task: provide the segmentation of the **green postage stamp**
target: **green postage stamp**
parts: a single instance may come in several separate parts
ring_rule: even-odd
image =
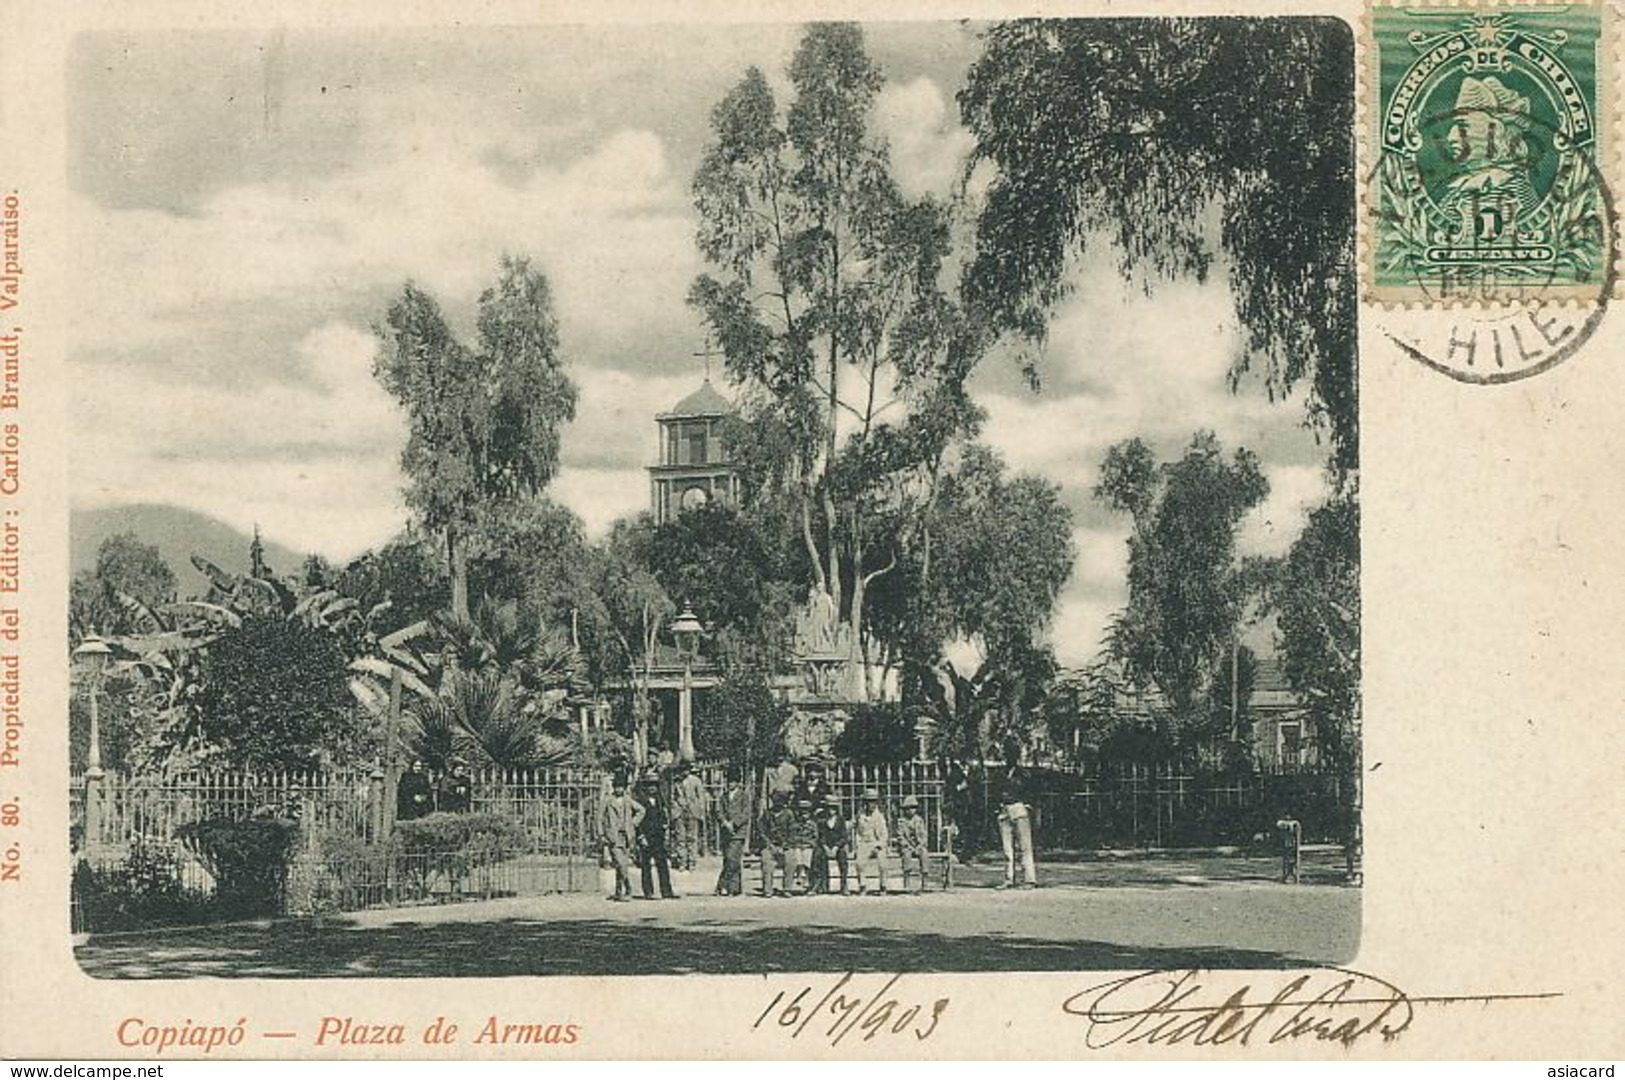
[[[1611,85],[1603,8],[1593,4],[1376,7],[1371,14],[1371,56],[1377,99],[1373,110],[1368,285],[1372,300],[1419,303],[1604,300],[1613,288],[1615,249],[1613,211],[1607,179],[1609,134],[1605,88]]]

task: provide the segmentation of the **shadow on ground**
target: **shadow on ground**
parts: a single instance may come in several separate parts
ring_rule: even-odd
[[[146,935],[99,938],[75,951],[84,970],[96,978],[481,977],[553,975],[730,974],[782,971],[1023,971],[1179,968],[1296,967],[1305,963],[1271,952],[1234,949],[1132,947],[1093,941],[1054,942],[991,933],[970,939],[888,929],[820,926],[742,928],[714,919],[678,927],[593,919],[552,922],[508,919],[477,923],[397,923],[372,928],[325,921],[201,928],[174,935],[160,945]]]
[[[1182,889],[1219,884],[1279,885],[1281,865],[1279,858],[1244,855],[1222,856],[1135,853],[1129,856],[1078,854],[1064,860],[1045,860],[1039,864],[1039,878],[1043,884],[1090,887],[1174,888]],[[1346,886],[1347,872],[1340,852],[1305,852],[1300,864],[1299,885]],[[991,887],[1003,879],[1003,859],[983,857],[955,867],[955,883],[961,887]]]

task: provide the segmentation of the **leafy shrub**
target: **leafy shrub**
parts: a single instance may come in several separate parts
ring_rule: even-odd
[[[386,896],[389,859],[387,850],[381,845],[369,843],[351,833],[334,831],[323,836],[320,842],[320,874],[316,882],[312,899],[312,910],[316,913],[354,910],[379,902]]]
[[[171,844],[138,841],[120,863],[110,866],[96,866],[82,859],[75,864],[72,887],[79,904],[82,926],[97,933],[202,922],[208,915],[209,898],[183,886],[179,856]]]
[[[397,863],[405,877],[417,882],[421,891],[426,893],[437,877],[443,876],[454,892],[459,890],[471,867],[485,866],[511,858],[524,850],[528,835],[520,822],[508,816],[492,813],[457,813],[437,812],[418,819],[397,823],[394,840]]]
[[[226,915],[255,915],[273,913],[280,909],[288,876],[289,860],[298,836],[298,822],[280,818],[254,818],[239,820],[211,818],[181,826],[175,834],[216,879],[216,902]]]
[[[913,722],[899,703],[874,703],[854,706],[850,719],[831,747],[838,758],[865,765],[895,764],[912,760],[918,745]]]

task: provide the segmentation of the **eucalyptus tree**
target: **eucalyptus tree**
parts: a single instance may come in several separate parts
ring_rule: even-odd
[[[375,330],[382,343],[373,368],[378,379],[406,410],[409,434],[400,460],[408,479],[407,500],[426,528],[441,537],[450,572],[452,613],[465,620],[470,614],[468,536],[490,516],[544,489],[558,471],[561,427],[574,417],[578,391],[565,370],[549,286],[543,273],[524,258],[504,256],[496,282],[479,297],[476,345],[467,346],[454,335],[437,300],[409,281]]]
[[[1130,439],[1111,447],[1105,459],[1094,495],[1110,509],[1130,516],[1132,527],[1128,542],[1128,603],[1113,624],[1108,647],[1136,682],[1159,690],[1177,735],[1188,739],[1203,731],[1215,714],[1215,690],[1221,686],[1244,605],[1253,589],[1246,564],[1237,557],[1236,538],[1242,519],[1268,495],[1268,484],[1255,455],[1243,448],[1228,456],[1212,432],[1198,432],[1179,459],[1160,463],[1142,440]]]
[[[870,124],[884,74],[866,53],[861,29],[850,24],[820,23],[807,28],[788,70],[794,98],[781,110],[763,73],[753,67],[716,107],[711,118],[712,138],[691,186],[699,217],[698,246],[711,268],[694,282],[689,295],[723,353],[728,373],[744,390],[745,432],[736,434],[755,480],[753,499],[785,499],[794,511],[812,589],[828,595],[855,651],[865,647],[865,596],[874,582],[895,570],[904,536],[875,525],[897,502],[919,499],[947,442],[975,423],[962,388],[978,350],[943,277],[951,246],[949,208],[935,198],[908,199],[893,176],[886,147]]]

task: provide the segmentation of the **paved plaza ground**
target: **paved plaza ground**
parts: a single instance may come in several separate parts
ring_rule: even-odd
[[[726,973],[778,971],[1017,971],[1216,967],[1276,967],[1347,962],[1354,954],[1360,932],[1360,891],[1342,884],[1340,852],[1307,851],[1301,884],[1276,883],[1274,859],[1235,855],[1103,857],[1040,865],[1041,889],[1010,892],[995,890],[1003,869],[989,863],[960,867],[955,890],[916,896],[857,897],[725,898],[709,895],[715,872],[697,871],[687,883],[696,891],[677,900],[612,904],[593,894],[552,895],[369,911],[338,917],[93,936],[75,950],[90,975],[106,978],[242,977],[372,977]]]

